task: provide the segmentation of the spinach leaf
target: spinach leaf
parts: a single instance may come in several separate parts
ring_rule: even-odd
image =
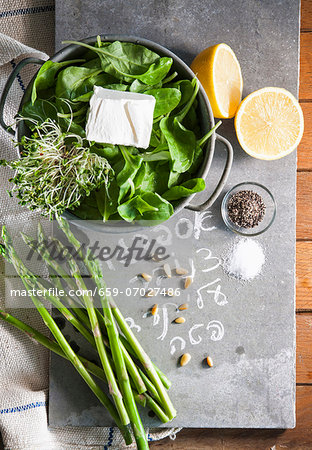
[[[205,181],[201,178],[195,178],[186,181],[180,185],[179,186],[175,186],[170,189],[163,194],[162,193],[162,197],[169,201],[178,200],[184,197],[186,197],[194,193],[202,191],[205,189]]]
[[[194,91],[194,88],[191,81],[189,80],[180,80],[176,82],[171,84],[170,87],[173,88],[179,89],[181,93],[181,97],[180,102],[178,106],[182,106],[188,102],[191,98]]]
[[[158,144],[156,148],[154,150],[146,152],[140,154],[144,161],[167,161],[171,160],[171,157],[169,152],[167,143],[163,144]]]
[[[189,100],[187,101],[181,111],[180,110],[176,116],[176,118],[180,121],[178,122],[182,122],[185,117],[194,103],[196,102],[196,97],[198,93],[199,87],[199,83],[197,79],[198,78],[193,78],[192,82],[191,83],[193,87],[193,93]]]
[[[118,173],[117,178],[117,185],[119,186],[120,190],[119,189],[118,203],[122,203],[121,202],[133,184],[133,180],[141,165],[143,160],[141,156],[132,154],[128,147],[123,146],[119,146],[120,150],[124,158],[124,166],[122,170]]]
[[[151,161],[167,161],[171,160],[170,152],[167,150],[157,150],[157,148],[151,152],[147,152],[140,155],[144,159],[142,160],[148,162]]]
[[[211,136],[222,123],[222,121],[218,121],[216,125],[205,134],[202,138],[197,141],[198,145],[201,147],[206,143]]]
[[[154,89],[143,92],[148,95],[152,95],[156,100],[156,102],[153,117],[157,117],[161,115],[164,115],[170,112],[179,104],[181,97],[181,93],[178,89],[172,88],[162,88],[158,89]]]
[[[160,143],[161,138],[162,134],[159,125],[162,118],[162,116],[158,116],[160,117],[156,119],[154,119],[153,124],[151,138],[150,142],[150,146],[155,147],[156,147],[161,144]]]
[[[152,206],[158,208],[158,211],[148,211],[143,214],[142,218],[147,221],[153,221],[162,222],[168,219],[172,215],[174,211],[173,206],[159,195],[156,193],[148,192],[141,195],[142,199],[148,203]]]
[[[160,142],[158,137],[157,134],[153,128],[152,130],[149,146],[152,147],[156,147],[158,146]]]
[[[22,110],[22,115],[25,119],[26,124],[31,130],[35,130],[35,125],[30,119],[37,121],[41,124],[49,117],[57,122],[57,115],[58,109],[55,103],[51,102],[52,101],[37,98],[34,103],[30,101],[24,104]]]
[[[180,182],[181,182],[183,178],[183,174],[180,173],[175,171],[171,170],[169,176],[168,183],[168,187],[169,189],[176,185]]]
[[[168,72],[172,64],[172,59],[163,57],[158,59],[155,63],[151,64],[145,72],[141,74],[139,73],[131,73],[131,70],[127,70],[127,66],[134,66],[138,72],[140,65],[138,64],[134,64],[132,60],[131,63],[125,59],[123,60],[117,59],[118,64],[116,64],[116,58],[113,56],[109,56],[101,54],[100,56],[102,68],[105,72],[109,73],[117,78],[118,78],[127,82],[131,82],[134,78],[141,81],[146,85],[154,85],[161,82]],[[126,70],[125,73],[121,70]],[[145,66],[141,66],[142,68]]]
[[[196,145],[193,160],[191,165],[189,169],[188,168],[188,173],[192,174],[197,172],[197,171],[201,164],[203,160],[203,152],[201,147],[200,147],[197,142]]]
[[[158,54],[141,45],[125,42],[116,41],[109,45],[100,48],[94,47],[82,42],[72,41],[66,41],[63,43],[70,43],[82,46],[92,50],[98,54],[101,60],[101,64],[104,71],[120,79],[130,82],[135,78],[146,84],[155,84],[161,81],[170,70],[173,60],[166,57],[160,58]]]
[[[110,73],[120,79],[120,75],[129,74],[131,75],[131,80],[144,73],[149,69],[150,65],[157,61],[159,59],[159,55],[143,46],[136,44],[125,42],[116,41],[104,47],[98,48],[82,42],[72,41],[66,41],[63,43],[70,43],[82,46],[97,53],[101,60],[102,67],[106,67],[105,72]]]
[[[181,110],[176,116],[163,118],[160,122],[160,128],[168,144],[173,163],[172,168],[173,172],[183,173],[187,171],[191,165],[193,160],[196,144],[196,137],[193,131],[186,129],[181,123],[185,117],[187,115],[195,100],[198,92],[199,86],[197,79],[192,79],[193,93],[191,97]],[[171,182],[178,177],[176,176],[170,180]]]
[[[138,196],[134,197],[118,207],[118,211],[121,217],[126,221],[131,222],[136,219],[141,219],[141,220],[154,222],[151,225],[155,224],[155,220],[158,223],[162,222],[168,219],[173,213],[173,206],[159,195],[156,193],[148,192]]]
[[[149,86],[137,79],[135,79],[131,84],[129,90],[130,92],[141,93],[146,93],[147,90],[158,89],[162,87],[162,83],[160,82],[154,85],[151,85]]]
[[[99,57],[97,55],[94,59],[94,54],[92,51],[93,58],[88,61],[82,64],[80,67],[83,67],[91,69],[96,69],[94,68],[100,69],[101,67],[101,61]]]
[[[151,205],[144,201],[141,196],[137,195],[129,200],[118,207],[118,212],[121,217],[128,222],[132,222],[138,215],[142,216],[144,212],[151,211],[158,211],[158,208]]]
[[[60,63],[49,60],[43,64],[38,72],[32,88],[31,101],[33,105],[37,97],[37,91],[50,88],[54,85],[56,75],[59,70],[68,65],[74,64],[80,62],[85,62],[81,59],[74,60],[66,61]]]
[[[85,131],[84,126],[85,118],[85,114],[79,115],[88,109],[86,105],[81,106],[77,103],[74,107],[70,104],[70,101],[60,98],[56,98],[56,106],[58,111],[57,116],[57,120],[61,128],[65,132],[69,131],[78,135],[85,138]]]
[[[56,88],[55,92],[56,96],[60,98],[71,99],[77,98],[78,96],[82,95],[91,90],[92,90],[94,85],[97,80],[97,76],[102,72],[102,69],[90,69],[82,67],[71,66],[61,71],[57,78]]]
[[[82,200],[80,205],[72,211],[74,215],[82,219],[87,220],[100,220],[103,218],[102,217],[97,206],[95,194],[94,190],[90,195],[86,197]]]
[[[93,94],[93,90],[78,96],[72,99],[73,102],[79,102],[88,103],[90,100]]]
[[[133,180],[133,188],[134,186],[135,193],[139,193],[144,179],[146,174],[146,170],[145,163],[142,163]]]
[[[136,75],[142,75],[149,69],[150,65],[154,63],[159,59],[159,55],[143,46],[131,43],[115,41],[110,45],[100,49],[95,50],[98,54],[104,57],[106,61],[107,72],[118,76],[127,74],[131,75],[131,80],[139,77]],[[103,66],[103,58],[102,60],[102,68]]]
[[[62,98],[55,97],[55,103],[59,113],[64,114],[68,114],[68,117],[71,117],[71,113],[75,113],[79,111],[82,107],[87,108],[87,105],[86,105],[79,103],[73,103],[71,100]],[[85,114],[84,117],[85,119]]]
[[[192,131],[188,130],[180,123],[176,117],[166,117],[161,120],[160,124],[160,128],[167,142],[173,163],[172,170],[179,173],[182,173],[188,170],[192,163],[196,144],[196,139],[195,135]]]
[[[87,137],[86,136],[84,127],[83,127],[78,123],[68,118],[59,118],[59,120],[58,121],[61,127],[64,132],[71,132],[80,136],[83,138]]]
[[[117,83],[113,84],[107,84],[103,86],[103,88],[115,90],[122,91],[127,91],[129,87],[128,85],[120,83]]]
[[[196,110],[194,106],[195,105],[192,105],[182,122],[185,127],[192,130],[197,138],[200,136],[201,130],[199,124]]]
[[[86,114],[87,110],[87,105],[83,105],[81,108],[73,112],[73,111],[67,112],[69,113],[62,112],[58,112],[57,115],[60,118],[67,118],[71,119],[71,118],[78,122],[79,121],[84,121],[85,119]]]
[[[104,222],[108,220],[110,216],[111,216],[117,212],[118,202],[118,192],[119,190],[115,178],[110,181],[110,185],[107,189],[104,185],[97,191],[95,191],[95,194],[97,206],[102,217]]]
[[[97,82],[95,82],[91,87],[91,83],[93,83],[92,76],[88,81],[83,87],[84,91],[90,87],[93,89],[89,91],[72,99],[73,102],[89,102],[93,94],[93,91],[94,85],[103,87],[103,88],[121,91],[125,91],[127,90],[129,86],[124,84],[119,83],[113,84],[104,84]],[[107,74],[103,74],[104,76]]]
[[[166,77],[162,82],[164,84],[170,83],[172,80],[178,76],[178,74],[176,71]]]
[[[169,165],[167,164],[163,165],[163,161],[152,161],[150,162],[144,162],[138,174],[138,178],[136,177],[134,181],[137,193],[143,194],[145,192],[156,192],[161,194],[167,190],[169,174]]]
[[[95,153],[102,157],[106,158],[110,163],[115,162],[117,158],[120,158],[121,154],[119,147],[111,144],[103,144],[103,146],[99,145],[101,144],[96,144],[91,147],[90,150]]]
[[[88,67],[88,65],[87,65],[89,61],[96,59],[95,57],[94,48],[91,49],[93,50],[89,50],[85,52],[83,56],[87,62],[82,66]],[[103,47],[111,44],[111,42],[101,42],[101,45],[97,45],[100,43],[96,42],[95,45],[95,47]],[[95,64],[95,62],[93,62],[90,67],[92,67],[92,64]],[[100,62],[98,63],[100,64]],[[100,67],[100,65],[98,66]]]
[[[153,85],[162,81],[169,71],[171,67],[173,62],[172,58],[164,57],[162,57],[157,61],[150,66],[148,70],[144,74],[140,75],[137,75],[136,78],[148,85]]]
[[[193,159],[192,163],[188,171],[191,174],[196,173],[202,162],[204,158],[203,147],[207,142],[211,136],[221,124],[223,122],[219,121],[215,126],[204,135],[201,139],[197,140]],[[192,111],[192,108],[191,108],[188,114]]]

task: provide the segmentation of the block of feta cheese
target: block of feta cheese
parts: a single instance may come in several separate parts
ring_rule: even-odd
[[[98,86],[94,86],[94,93],[90,100],[90,107],[86,127],[86,136],[88,140],[100,143],[107,143],[117,145],[133,146],[145,149],[149,146],[153,122],[153,114],[156,100],[153,96],[144,94],[106,89]]]

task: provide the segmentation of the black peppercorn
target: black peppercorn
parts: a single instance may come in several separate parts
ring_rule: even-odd
[[[228,207],[228,216],[231,221],[236,225],[240,227],[247,228],[252,228],[258,225],[262,220],[265,214],[265,209],[266,207],[263,200],[261,196],[255,192],[250,190],[243,190],[238,192],[231,196],[228,202],[227,209]]]

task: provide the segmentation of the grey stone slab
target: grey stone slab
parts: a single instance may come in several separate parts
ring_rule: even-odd
[[[193,259],[197,271],[194,283],[189,291],[191,307],[186,314],[187,323],[178,328],[169,323],[175,317],[174,307],[167,307],[169,322],[167,333],[163,338],[166,309],[160,308],[159,323],[153,326],[152,319],[143,317],[147,307],[143,299],[130,299],[121,296],[118,302],[126,317],[132,317],[141,328],[138,335],[147,351],[172,380],[171,396],[178,410],[178,416],[169,426],[204,427],[286,428],[295,426],[295,291],[294,287],[296,162],[295,154],[274,162],[260,161],[249,157],[241,149],[236,139],[232,120],[225,120],[219,131],[232,142],[235,153],[233,168],[225,190],[241,181],[257,181],[268,187],[274,195],[278,206],[277,218],[271,229],[257,239],[265,249],[266,263],[261,276],[249,283],[243,284],[228,278],[220,266],[211,271],[203,272],[204,263],[196,249],[208,248],[214,258],[221,258],[236,237],[225,228],[220,217],[220,200],[206,213],[200,214],[184,211],[164,224],[164,233],[173,233],[178,228],[182,234],[189,226],[191,247],[187,254]],[[220,42],[226,42],[233,48],[241,64],[244,80],[244,95],[264,86],[282,86],[297,95],[298,89],[299,1],[288,0],[278,1],[191,1],[182,0],[137,2],[56,0],[56,47],[60,48],[63,39],[78,39],[97,34],[126,33],[154,40],[174,51],[188,63],[205,47]],[[70,366],[52,354],[51,366],[49,420],[52,426],[104,426],[112,424],[110,419]],[[224,159],[224,149],[218,144],[214,163],[208,177],[208,191],[216,184]],[[192,361],[183,369],[177,367],[177,358],[182,353],[177,342],[175,354],[170,343],[176,335],[185,340],[185,350],[192,354]],[[143,269],[136,265],[120,272],[124,283]],[[205,368],[201,362],[208,352],[216,363],[212,369]],[[158,421],[144,413],[144,423],[151,426],[160,425]],[[203,309],[197,306],[198,290],[203,293]],[[114,284],[115,280],[112,272],[107,272],[108,283]],[[219,285],[225,297],[211,293]],[[187,239],[179,238],[178,247],[183,248]],[[193,330],[190,337],[190,328],[196,324],[201,326]],[[200,289],[211,282],[212,288]],[[101,240],[103,246],[107,238],[104,234]],[[74,340],[78,335],[68,330]],[[83,342],[78,342],[83,353]]]

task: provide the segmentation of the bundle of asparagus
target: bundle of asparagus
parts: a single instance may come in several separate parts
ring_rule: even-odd
[[[50,281],[40,279],[29,270],[18,256],[6,227],[2,227],[2,236],[4,244],[1,244],[1,251],[6,260],[12,264],[27,290],[47,290],[46,298],[81,334],[97,352],[101,364],[98,365],[75,353],[46,307],[35,294],[30,297],[53,337],[48,337],[4,311],[0,310],[0,318],[24,332],[47,348],[70,362],[109,412],[122,434],[127,445],[132,442],[132,430],[138,449],[148,449],[147,437],[136,404],[149,407],[164,424],[176,417],[176,412],[172,404],[167,391],[171,384],[167,378],[150,359],[131,330],[113,299],[106,295],[107,290],[98,261],[91,258],[87,250],[84,254],[80,243],[72,232],[67,221],[62,218],[57,218],[60,228],[76,251],[100,293],[101,309],[95,307],[94,299],[90,296],[76,260],[61,242],[55,238],[47,239],[40,224],[38,228],[38,240],[36,241],[22,233],[25,243],[39,254],[51,270]],[[63,288],[63,283],[70,289],[80,289],[83,294],[82,301],[74,297],[67,300],[68,307],[57,297],[50,293],[56,291],[50,288]],[[66,258],[66,268],[51,256],[47,243],[52,240]],[[105,381],[108,386],[108,396],[94,380],[93,376]]]

